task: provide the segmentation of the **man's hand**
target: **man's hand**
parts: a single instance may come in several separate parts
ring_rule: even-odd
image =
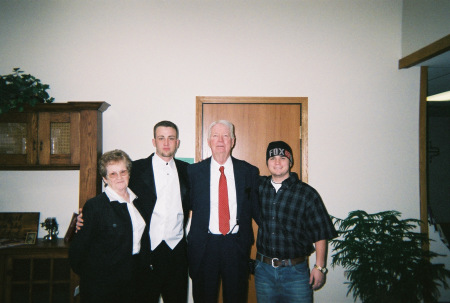
[[[76,231],[76,232],[81,229],[82,225],[83,227],[83,222],[84,222],[82,218],[83,214],[82,213],[82,208],[80,208],[79,211],[79,215],[77,216]]]
[[[317,290],[321,288],[325,284],[326,276],[324,273],[314,266],[314,267],[311,271],[310,277],[310,281],[309,282],[313,290]],[[326,265],[325,259],[326,261],[327,244],[327,240],[320,240],[316,242],[315,241],[316,257],[316,264],[322,267]]]
[[[317,290],[321,288],[325,283],[326,277],[327,276],[316,268],[313,268],[310,275],[310,280],[309,282],[313,290]]]

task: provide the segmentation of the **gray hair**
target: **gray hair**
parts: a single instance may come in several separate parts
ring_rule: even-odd
[[[119,161],[124,161],[128,172],[130,173],[131,171],[132,162],[128,154],[121,150],[117,149],[107,152],[105,152],[101,157],[98,164],[99,168],[99,172],[102,177],[106,178],[107,174],[107,166],[112,163],[121,162]]]
[[[220,120],[212,122],[208,129],[208,139],[212,138],[211,137],[211,130],[214,126],[218,124],[222,124],[228,127],[230,134],[231,139],[235,139],[234,129],[234,125],[230,122],[227,120]]]

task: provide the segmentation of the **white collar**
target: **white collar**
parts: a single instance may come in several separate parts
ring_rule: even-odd
[[[222,166],[224,166],[225,169],[228,170],[231,168],[232,170],[233,166],[231,156],[227,158],[227,159],[223,165],[219,164],[212,156],[211,159],[211,165],[213,169],[218,170]]]
[[[110,201],[117,201],[121,203],[127,203],[127,201],[126,201],[119,195],[109,186],[108,185],[105,189],[105,193],[108,197]],[[130,201],[133,202],[137,197],[131,189],[127,187],[127,191],[130,197]]]
[[[172,157],[169,162],[167,162],[160,157],[160,156],[155,153],[154,157],[153,158],[153,164],[155,165],[162,166],[160,167],[168,166],[172,169],[176,169],[175,161]]]

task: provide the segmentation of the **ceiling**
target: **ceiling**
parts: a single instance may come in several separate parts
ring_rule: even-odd
[[[419,64],[422,66],[439,67],[450,67],[450,51],[448,51],[444,53],[434,57]]]
[[[428,66],[428,95],[432,95],[450,90],[450,50],[444,53],[434,57],[430,59],[420,63],[420,66]]]
[[[450,91],[450,51],[446,52],[421,63],[420,62],[420,66],[428,66],[428,96],[447,91]],[[450,117],[450,101],[438,101],[434,102],[427,102],[427,113],[428,117]]]

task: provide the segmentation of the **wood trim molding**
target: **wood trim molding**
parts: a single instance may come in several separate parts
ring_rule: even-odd
[[[420,220],[422,221],[421,226],[421,233],[429,235],[428,218],[427,184],[427,104],[426,97],[427,99],[428,67],[421,67],[420,74],[420,94],[419,117],[419,168],[420,190]],[[428,251],[429,247],[429,243],[424,243],[423,248]]]
[[[204,103],[258,103],[262,104],[263,103],[277,103],[281,104],[286,103],[292,103],[307,102],[308,98],[306,97],[250,97],[228,96],[197,96],[197,105]]]
[[[111,105],[106,102],[102,101],[68,101],[70,102],[62,103],[55,102],[53,103],[41,103],[34,105],[36,106],[25,105],[23,112],[43,112],[41,111],[50,112],[62,112],[88,110],[96,110],[102,113]],[[19,112],[15,109],[10,111],[13,112]]]
[[[399,69],[408,68],[416,65],[427,60],[446,52],[450,50],[450,34],[434,42],[399,60]]]

